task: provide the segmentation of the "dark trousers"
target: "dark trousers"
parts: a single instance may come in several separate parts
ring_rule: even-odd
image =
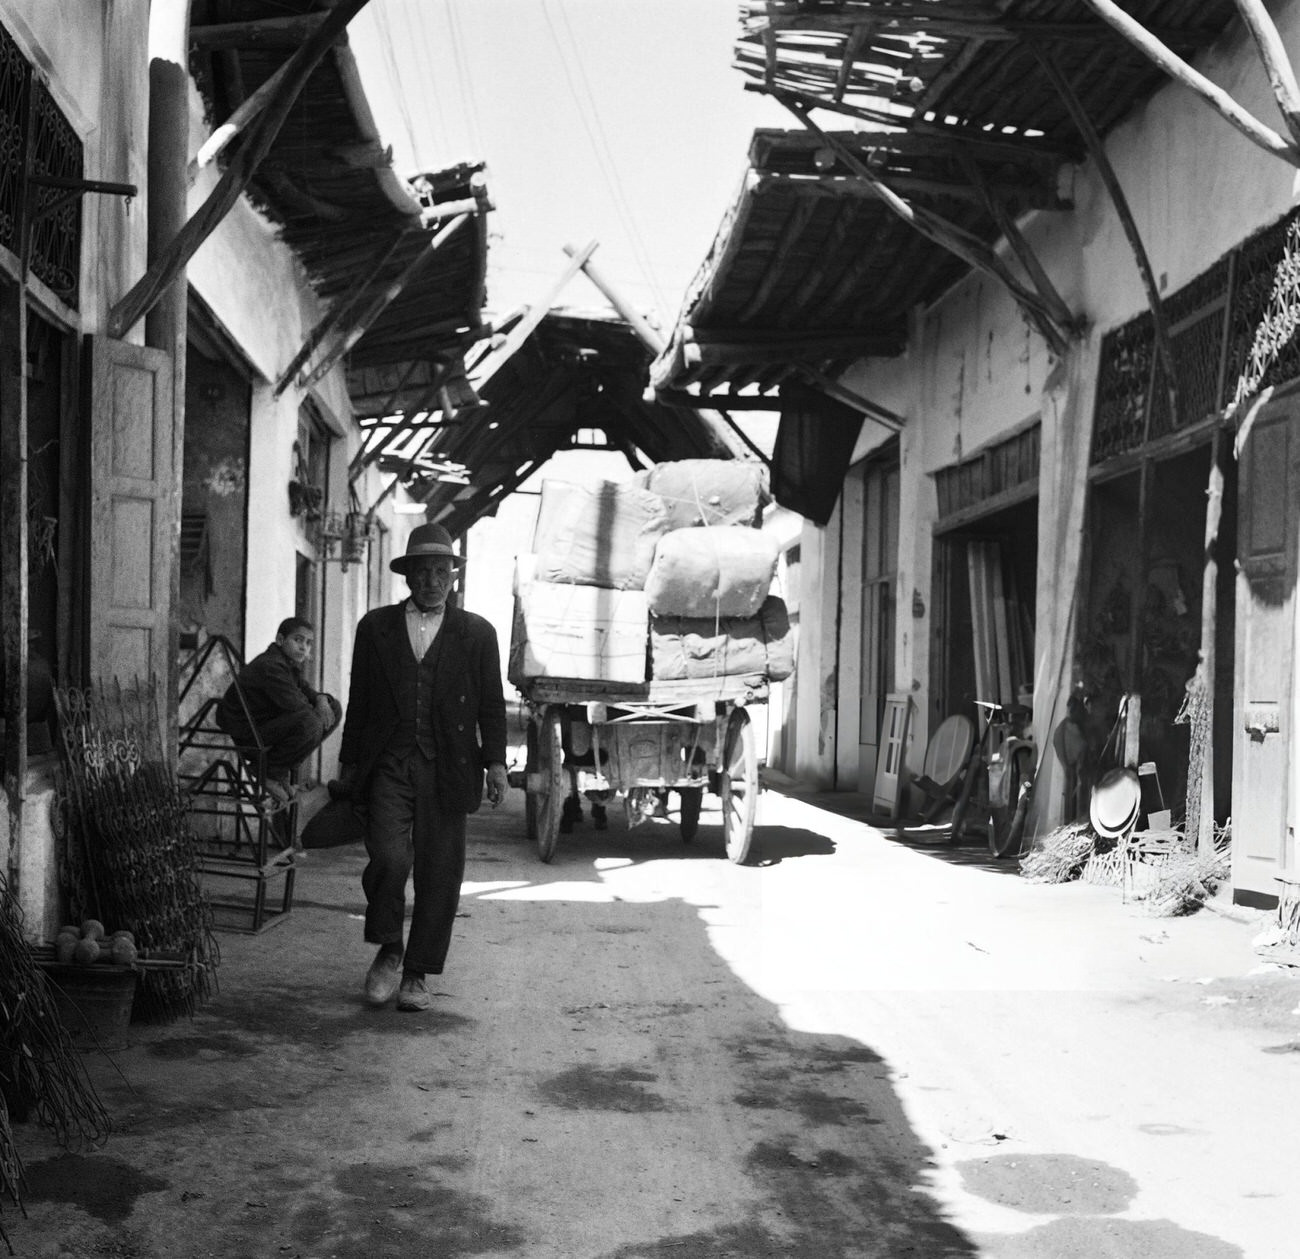
[[[286,779],[298,765],[317,749],[338,724],[342,714],[338,701],[331,696],[327,696],[333,716],[328,724],[322,722],[314,710],[294,710],[258,721],[256,736],[241,718],[234,718],[217,710],[217,724],[246,756],[248,749],[255,748],[259,736],[265,751],[265,771],[268,778]]]
[[[417,749],[406,755],[386,753],[378,762],[369,781],[367,849],[369,860],[361,879],[366,898],[365,941],[376,944],[402,943],[407,880],[413,876],[413,905],[404,961],[406,970],[442,974],[456,916],[465,861],[467,815],[438,811],[433,765]]]

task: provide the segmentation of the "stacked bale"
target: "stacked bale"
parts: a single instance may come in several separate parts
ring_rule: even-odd
[[[589,486],[549,480],[544,482],[533,553],[519,557],[516,570],[514,622],[508,668],[508,679],[517,686],[529,679],[547,677],[629,682],[645,681],[648,620],[643,586],[653,560],[656,542],[668,529],[668,514],[662,498],[635,484],[601,481]]]
[[[737,461],[697,459],[661,464],[628,483],[600,482],[592,486],[544,481],[533,554],[518,559],[509,677],[517,685],[531,678],[550,677],[612,681],[681,680],[734,676],[788,677],[793,669],[793,643],[785,604],[770,592],[778,557],[775,544],[757,528],[767,494],[763,467]]]

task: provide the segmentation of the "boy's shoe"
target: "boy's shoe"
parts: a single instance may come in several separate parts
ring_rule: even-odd
[[[397,1010],[405,1012],[416,1012],[428,1010],[432,1004],[432,998],[427,989],[424,977],[405,975],[401,978],[397,1002]]]
[[[381,949],[372,963],[366,975],[364,985],[366,999],[369,1004],[376,1007],[385,1005],[397,993],[402,976],[400,955],[385,952]]]

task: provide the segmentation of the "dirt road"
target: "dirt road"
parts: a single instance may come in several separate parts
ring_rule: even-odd
[[[1206,916],[1191,922],[1145,919],[1110,889],[1035,887],[973,855],[916,851],[800,801],[763,796],[756,869],[725,862],[716,815],[706,810],[696,843],[684,847],[671,820],[564,836],[554,864],[542,866],[522,842],[522,799],[516,791],[506,808],[474,819],[461,920],[432,1013],[367,1010],[359,986],[372,951],[361,942],[360,851],[315,851],[301,868],[293,913],[261,936],[222,935],[221,993],[191,1022],[134,1030],[128,1050],[89,1059],[117,1132],[95,1153],[61,1153],[31,1124],[19,1130],[28,1174],[28,1220],[3,1216],[21,1256],[396,1258],[503,1254],[540,1259],[711,1259],[715,1257],[1094,1256],[1274,1259],[1299,1206],[1297,1125],[1278,1122],[1300,1071],[1300,983],[1290,975],[1250,976],[1249,924]]]

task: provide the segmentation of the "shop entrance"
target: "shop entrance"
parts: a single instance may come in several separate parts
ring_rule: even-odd
[[[1093,777],[1118,763],[1155,764],[1161,796],[1176,825],[1185,817],[1192,727],[1181,716],[1188,682],[1196,672],[1202,639],[1205,521],[1212,446],[1207,442],[1183,453],[1151,461],[1144,512],[1140,467],[1095,483],[1091,489],[1075,665],[1075,681],[1090,695],[1090,734],[1096,761]],[[1236,479],[1227,459],[1218,548],[1215,637],[1217,663],[1212,725],[1215,821],[1223,825],[1231,810],[1234,628],[1233,556],[1236,548]],[[1139,697],[1138,748],[1124,751],[1124,696]]]
[[[976,719],[976,700],[1032,706],[1034,651],[1034,607],[1038,542],[1037,497],[1030,497],[935,536],[936,659],[939,663],[939,684],[934,690],[931,730],[948,715],[963,714]]]

